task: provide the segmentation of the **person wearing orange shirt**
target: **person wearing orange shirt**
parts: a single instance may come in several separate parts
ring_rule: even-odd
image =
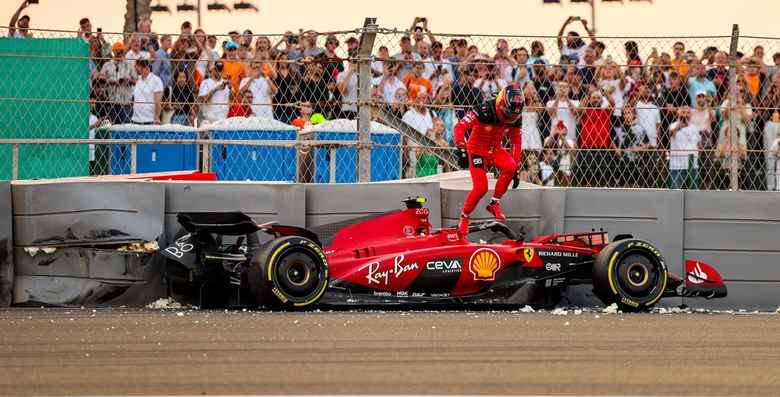
[[[676,69],[679,74],[684,77],[688,75],[689,68],[685,58],[685,47],[684,43],[678,41],[674,43],[673,47],[674,57],[671,61],[672,66]]]
[[[228,41],[225,46],[226,56],[223,62],[224,66],[223,75],[229,79],[231,87],[231,92],[236,93],[236,97],[234,102],[240,102],[240,83],[247,75],[244,61],[239,56],[237,43],[233,41]]]
[[[424,93],[432,96],[432,85],[430,81],[422,76],[425,70],[425,65],[420,61],[415,62],[411,73],[405,76],[402,81],[406,87],[410,101],[414,101],[419,93]]]

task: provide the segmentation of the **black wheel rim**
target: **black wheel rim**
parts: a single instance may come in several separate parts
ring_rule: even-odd
[[[656,260],[643,253],[635,252],[626,254],[618,261],[618,265],[615,270],[617,278],[617,287],[621,295],[641,303],[653,299],[657,296],[663,277],[660,264]]]
[[[307,297],[318,289],[321,277],[320,270],[316,264],[317,260],[313,255],[306,251],[295,251],[283,256],[277,263],[275,274],[279,289],[290,298],[294,299]]]

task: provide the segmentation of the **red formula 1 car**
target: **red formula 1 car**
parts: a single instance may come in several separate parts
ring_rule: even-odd
[[[185,230],[176,242],[162,251],[169,260],[168,271],[173,291],[186,291],[198,297],[201,306],[260,305],[279,308],[304,308],[316,305],[442,304],[519,305],[551,306],[558,302],[568,285],[592,284],[594,293],[606,306],[615,303],[624,311],[639,311],[651,308],[663,297],[680,296],[714,298],[726,296],[726,288],[720,275],[708,264],[688,260],[684,277],[670,273],[661,252],[648,242],[622,234],[610,242],[605,231],[538,236],[527,242],[503,224],[491,221],[472,225],[469,233],[493,234],[489,241],[471,242],[453,229],[432,230],[423,198],[405,199],[406,208],[340,229],[324,247],[316,234],[305,229],[274,224],[257,225],[246,215],[239,213],[179,214],[179,220]],[[245,235],[247,243],[221,244],[224,235]],[[261,245],[257,236],[259,230],[274,236],[270,242]]]

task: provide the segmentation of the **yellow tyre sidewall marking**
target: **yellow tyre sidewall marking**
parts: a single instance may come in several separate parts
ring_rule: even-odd
[[[615,295],[619,295],[617,290],[615,286],[615,283],[613,279],[613,270],[615,262],[620,253],[621,252],[617,251],[612,254],[612,256],[609,261],[608,270],[608,278],[609,284],[611,289]]]
[[[281,251],[289,246],[290,246],[290,242],[286,242],[276,249],[268,262],[268,281],[272,281],[272,271],[274,263],[276,257]]]

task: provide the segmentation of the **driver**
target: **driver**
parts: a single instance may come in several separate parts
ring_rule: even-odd
[[[521,155],[521,115],[524,103],[523,93],[519,84],[513,83],[500,90],[495,98],[491,98],[468,112],[454,127],[455,144],[461,152],[467,152],[468,165],[472,180],[473,187],[464,204],[458,228],[463,237],[468,234],[469,224],[469,216],[488,189],[486,171],[492,166],[499,169],[500,173],[491,202],[486,209],[498,220],[506,220],[500,206],[500,200],[508,188],[510,182],[514,179],[517,187],[517,170]],[[507,134],[511,145],[512,156],[503,148],[502,141]],[[464,140],[467,129],[471,131],[468,141]]]

